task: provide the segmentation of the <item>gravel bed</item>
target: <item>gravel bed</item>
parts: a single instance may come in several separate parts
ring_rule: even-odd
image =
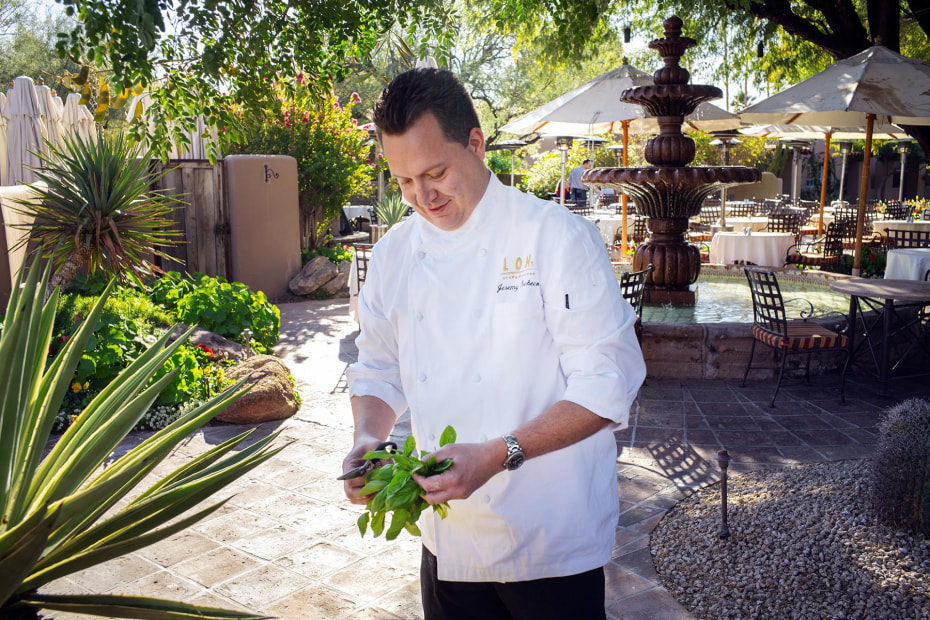
[[[905,619],[930,618],[930,541],[922,536],[913,536],[876,524],[870,508],[870,461],[846,461],[732,475],[728,481],[728,520],[732,536],[724,541],[717,536],[721,525],[719,483],[698,492],[678,503],[653,530],[650,545],[655,566],[666,589],[697,617],[705,620],[730,619]]]

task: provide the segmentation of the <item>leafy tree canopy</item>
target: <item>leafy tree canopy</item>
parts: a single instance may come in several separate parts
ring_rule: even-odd
[[[59,35],[58,52],[103,70],[115,93],[135,86],[149,88],[154,99],[151,130],[137,123],[136,132],[154,131],[151,141],[164,157],[170,146],[163,133],[171,131],[175,139],[184,142],[183,133],[193,128],[196,115],[202,114],[234,136],[238,129],[230,107],[259,111],[269,105],[272,89],[267,87],[281,76],[302,72],[321,97],[354,66],[367,66],[388,31],[403,32],[407,40],[417,41],[420,56],[430,50],[443,63],[449,58],[457,30],[455,5],[439,0],[404,2],[393,0],[310,0],[253,2],[249,0],[141,0],[57,0],[80,22],[76,28]],[[546,33],[551,53],[566,55],[583,50],[588,37],[604,28],[608,0],[487,0],[482,3],[495,29],[513,23],[527,33],[531,27]]]

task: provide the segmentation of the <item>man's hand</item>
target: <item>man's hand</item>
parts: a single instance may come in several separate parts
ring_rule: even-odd
[[[344,460],[342,467],[344,473],[367,462],[362,458],[367,452],[375,450],[378,446],[380,442],[376,441],[372,441],[354,445],[352,449]],[[347,497],[353,504],[367,504],[368,497],[360,497],[359,492],[364,485],[367,476],[363,475],[355,478],[351,478],[344,481],[344,491]]]
[[[499,437],[486,442],[479,443],[449,444],[430,454],[440,461],[451,458],[453,462],[452,467],[438,475],[427,477],[414,474],[413,478],[424,490],[423,498],[432,505],[455,499],[465,499],[486,483],[496,473],[504,471],[502,465],[507,452],[505,443]]]

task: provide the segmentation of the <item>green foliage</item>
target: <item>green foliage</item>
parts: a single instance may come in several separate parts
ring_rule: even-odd
[[[375,205],[375,214],[377,219],[380,224],[385,225],[389,229],[401,221],[403,217],[407,214],[410,208],[403,200],[401,192],[392,193],[387,193],[382,200]]]
[[[872,464],[872,504],[879,522],[892,527],[923,535],[930,535],[930,401],[921,399],[908,399],[886,410],[879,422],[878,429],[879,435]]]
[[[315,250],[302,250],[301,256],[302,265],[306,265],[312,259],[320,256],[324,256],[337,265],[345,261],[351,261],[354,255],[352,247],[347,245],[337,244],[334,245],[327,242],[327,244]]]
[[[358,520],[359,531],[363,537],[370,525],[373,536],[377,537],[383,532],[387,513],[392,513],[391,523],[385,534],[386,540],[394,540],[403,528],[416,537],[421,533],[416,524],[422,511],[430,506],[421,496],[423,490],[413,478],[413,474],[429,476],[438,474],[453,466],[451,458],[440,462],[426,452],[417,456],[415,439],[412,435],[407,437],[400,452],[368,452],[363,458],[373,461],[389,460],[393,461],[377,467],[367,474],[365,486],[359,491],[362,497],[371,496],[366,505],[367,512],[362,514]],[[446,426],[440,438],[440,447],[455,442],[456,434],[452,426]],[[447,516],[449,505],[445,502],[431,506],[442,519]]]
[[[302,73],[291,81],[278,81],[277,98],[271,106],[261,114],[251,113],[243,118],[244,138],[241,142],[230,141],[226,151],[234,153],[275,154],[292,156],[297,160],[299,203],[302,214],[311,224],[309,247],[314,250],[320,245],[325,232],[333,221],[340,216],[342,208],[352,196],[370,191],[371,170],[376,165],[369,159],[370,145],[367,131],[360,129],[351,112],[359,99],[355,93],[345,105],[341,105],[333,93],[317,96],[306,83]]]
[[[220,277],[202,276],[195,289],[179,299],[177,306],[178,321],[189,324],[197,324],[202,328],[220,335],[230,340],[249,345],[258,353],[263,353],[276,344],[279,338],[280,310],[268,301],[263,292],[252,292],[247,285],[236,282],[231,283]],[[244,343],[242,333],[246,329],[251,330],[251,342]]]
[[[34,244],[43,257],[52,259],[60,271],[58,282],[68,283],[80,268],[91,274],[119,275],[136,272],[144,274],[152,273],[150,255],[170,258],[160,248],[178,244],[182,234],[173,228],[170,213],[183,204],[177,197],[151,188],[162,175],[151,171],[147,153],[129,143],[122,134],[99,134],[96,140],[85,141],[76,135],[67,137],[61,145],[50,145],[49,154],[39,154],[43,166],[35,173],[45,184],[34,185],[38,201],[18,200],[16,210],[26,215],[29,222],[16,226],[29,232],[20,244]]]
[[[550,192],[555,192],[561,177],[561,159],[558,151],[553,150],[539,156],[524,178],[527,191],[545,200]],[[566,165],[565,177],[568,177],[569,169]]]
[[[118,458],[113,452],[152,404],[173,375],[150,384],[150,378],[185,342],[186,336],[169,345],[165,335],[147,349],[83,409],[67,432],[46,452],[51,430],[87,341],[102,314],[110,286],[51,363],[46,360],[59,294],[57,289],[44,301],[50,269],[31,268],[22,287],[14,285],[0,342],[0,364],[4,369],[0,389],[0,549],[0,618],[35,618],[40,610],[135,618],[207,617],[216,618],[261,618],[252,614],[195,607],[186,603],[134,596],[72,594],[55,596],[42,592],[48,585],[61,578],[164,540],[216,511],[223,502],[191,512],[208,497],[279,451],[270,447],[274,434],[238,451],[234,450],[250,433],[244,433],[192,459],[139,493],[135,489],[182,441],[239,396],[241,384],[190,411]]]
[[[887,259],[887,254],[883,251],[873,248],[863,246],[860,261],[860,276],[866,278],[883,278],[886,267]],[[833,266],[824,266],[822,270],[851,275],[854,264],[854,256],[850,254],[843,254],[840,264]]]
[[[487,151],[485,159],[485,163],[490,170],[496,174],[509,174],[511,171],[511,158],[510,151],[505,149],[497,149],[499,150]],[[514,163],[515,169],[519,160],[515,154]]]

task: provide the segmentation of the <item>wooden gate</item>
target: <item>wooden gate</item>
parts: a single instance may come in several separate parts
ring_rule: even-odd
[[[177,224],[176,228],[183,232],[185,242],[165,251],[178,262],[159,259],[155,263],[163,269],[192,273],[201,272],[207,275],[228,278],[230,258],[229,236],[230,230],[222,159],[214,165],[205,160],[170,160],[166,163],[157,162],[155,166],[159,173],[168,171],[156,184],[156,189],[181,194],[182,199],[188,205],[173,212],[172,218]]]

